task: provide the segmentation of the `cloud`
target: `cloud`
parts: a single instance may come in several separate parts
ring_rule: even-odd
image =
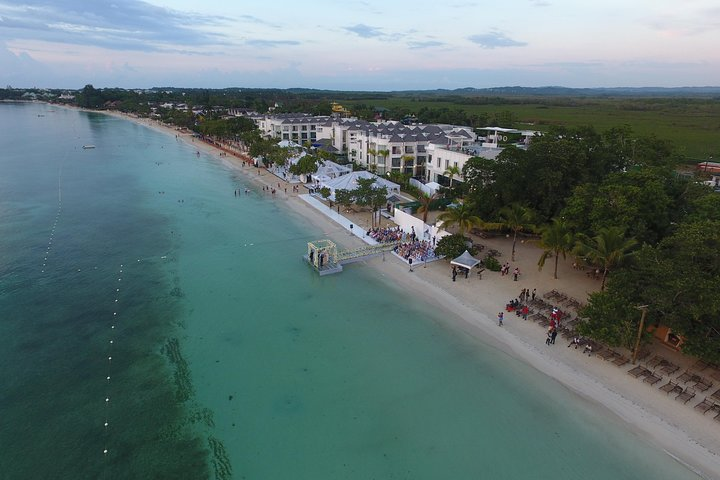
[[[524,66],[533,67],[540,67],[547,68],[545,67],[558,68],[590,68],[601,67],[605,65],[600,62],[576,62],[568,61],[566,62],[548,62],[537,64],[529,64]]]
[[[279,24],[272,23],[262,19],[251,15],[240,15],[238,18],[242,21],[267,26],[274,28],[281,28]]]
[[[483,48],[490,49],[505,47],[514,47],[527,45],[527,43],[511,39],[503,33],[496,31],[492,31],[487,33],[474,35],[467,38],[471,41],[479,45]]]
[[[363,38],[372,38],[381,37],[385,36],[385,35],[380,28],[370,26],[362,24],[358,24],[348,27],[343,27],[345,30],[355,34]]]
[[[443,42],[431,40],[426,41],[414,41],[408,42],[408,47],[411,49],[421,49],[437,47],[443,46],[446,44]]]
[[[301,43],[297,41],[287,40],[270,40],[256,39],[252,39],[245,42],[245,43],[250,46],[262,48],[272,48],[285,45],[298,45]]]
[[[537,7],[547,7],[551,5],[552,4],[548,1],[544,0],[530,0],[531,5]]]
[[[91,2],[80,0],[23,0],[11,2],[0,0],[0,39],[27,39],[59,43],[94,46],[117,50],[160,51],[169,51],[182,48],[217,45],[225,43],[225,36],[210,32],[210,28],[229,23],[230,18],[183,12],[156,6],[140,0],[95,0]]]

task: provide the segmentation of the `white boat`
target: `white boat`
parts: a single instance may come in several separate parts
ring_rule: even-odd
[[[95,145],[83,145],[82,148],[85,149],[92,149],[96,148]]]

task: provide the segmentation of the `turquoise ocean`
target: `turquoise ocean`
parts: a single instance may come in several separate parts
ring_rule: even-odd
[[[390,479],[690,479],[698,477],[603,410],[498,349],[449,327],[443,311],[390,285],[365,264],[350,265],[342,274],[319,278],[300,260],[308,241],[325,236],[285,208],[281,198],[270,198],[240,174],[176,138],[122,119],[41,104],[0,104],[0,437],[0,479]],[[252,191],[235,197],[234,189]]]

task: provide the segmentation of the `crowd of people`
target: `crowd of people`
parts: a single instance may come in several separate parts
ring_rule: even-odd
[[[401,257],[407,261],[412,259],[414,263],[428,261],[436,258],[434,249],[430,241],[410,240],[412,241],[405,242],[395,247],[394,251]]]
[[[386,243],[400,241],[402,240],[404,232],[398,227],[376,227],[368,230],[366,234],[375,240],[380,243]]]

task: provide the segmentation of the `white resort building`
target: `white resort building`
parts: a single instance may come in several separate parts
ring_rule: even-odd
[[[450,167],[457,167],[461,173],[466,162],[475,155],[494,160],[505,146],[512,145],[525,149],[536,132],[494,127],[478,129],[487,133],[484,137],[478,137],[471,127],[441,124],[419,124],[407,125],[394,121],[370,122],[353,118],[344,118],[338,115],[326,116],[315,116],[295,113],[289,114],[250,115],[265,137],[291,141],[301,144],[321,142],[332,147],[349,161],[358,164],[379,175],[384,175],[393,172],[401,172],[426,182],[435,182],[446,185],[450,182],[446,173]],[[453,176],[453,181],[463,181],[462,174]]]

